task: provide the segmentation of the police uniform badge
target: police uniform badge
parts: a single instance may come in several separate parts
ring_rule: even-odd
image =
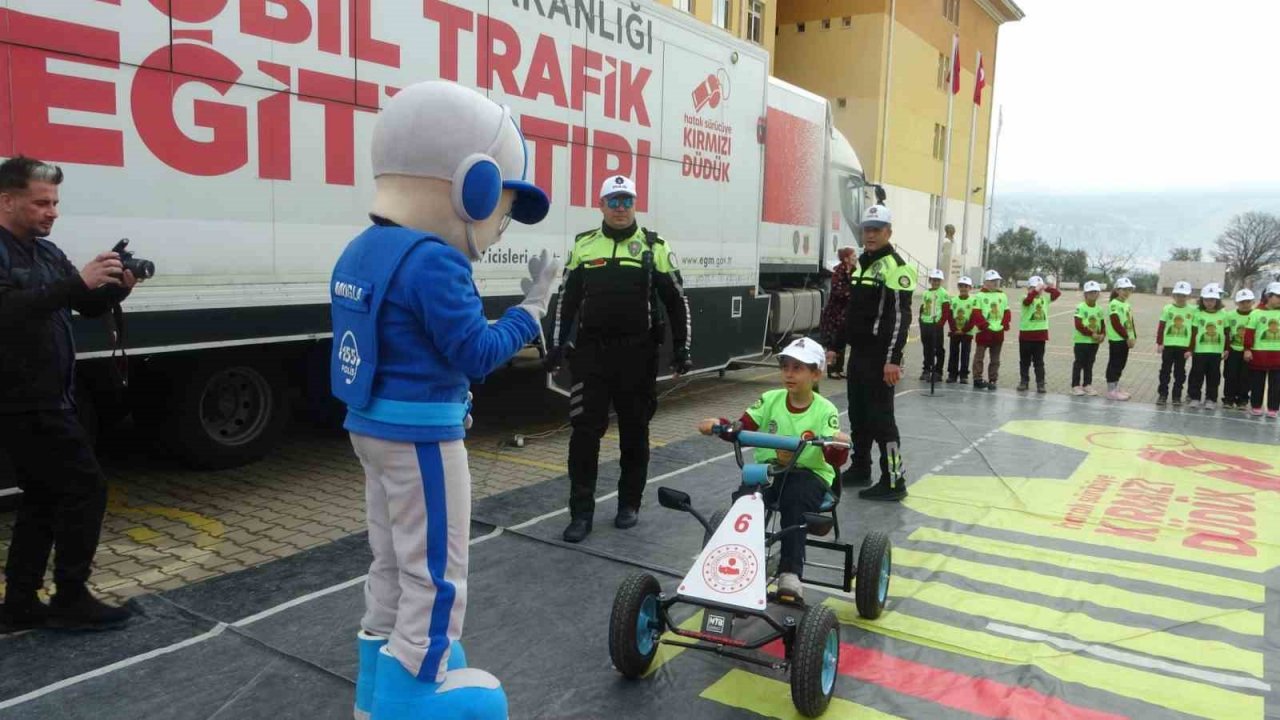
[[[905,275],[899,276],[899,286],[905,289],[909,288],[911,283],[909,278]]]
[[[634,241],[629,242],[627,248],[629,254],[634,257],[640,254],[641,250],[641,242],[632,240]]]

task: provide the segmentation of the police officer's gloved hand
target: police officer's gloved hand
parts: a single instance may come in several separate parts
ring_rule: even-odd
[[[568,343],[564,345],[554,346],[549,349],[543,361],[543,367],[546,372],[554,372],[559,370],[563,364],[571,355],[574,347],[572,343]]]
[[[674,350],[671,365],[672,371],[676,374],[686,374],[692,370],[693,366],[688,348],[681,347]]]

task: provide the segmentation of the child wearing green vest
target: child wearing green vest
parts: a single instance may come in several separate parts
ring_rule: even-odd
[[[1227,328],[1227,315],[1223,310],[1221,302],[1221,291],[1216,284],[1210,284],[1201,289],[1199,307],[1195,317],[1191,341],[1193,357],[1188,392],[1191,407],[1198,407],[1208,410],[1216,409],[1220,376],[1221,363],[1226,354]],[[1201,402],[1201,388],[1204,384],[1204,398]]]
[[[779,354],[779,361],[783,388],[767,391],[738,420],[742,429],[796,437],[831,437],[847,446],[805,447],[795,467],[785,479],[776,479],[764,493],[765,503],[778,505],[782,527],[803,524],[803,513],[819,511],[835,480],[837,471],[848,459],[850,437],[840,431],[839,413],[834,404],[814,391],[814,387],[821,377],[825,361],[825,351],[821,345],[806,338],[798,338]],[[805,558],[805,534],[790,533],[782,537],[779,567],[778,592],[780,596],[802,599],[802,589],[799,577]],[[787,464],[792,460],[791,453],[756,447],[755,462]],[[698,428],[703,435],[710,435],[715,424],[730,425],[726,418],[702,420]],[[725,440],[732,440],[732,435],[721,435]]]
[[[962,276],[957,283],[958,295],[950,300],[951,311],[948,318],[950,341],[950,357],[947,380],[948,384],[956,383],[967,384],[969,376],[969,366],[973,340],[977,330],[972,318],[976,304],[975,298],[971,293],[973,282],[968,276]]]
[[[1255,416],[1262,416],[1262,404],[1265,390],[1267,394],[1267,417],[1275,419],[1280,408],[1280,331],[1280,282],[1272,282],[1266,288],[1263,298],[1264,306],[1252,314],[1246,327],[1244,346],[1244,358],[1251,372],[1252,386],[1250,396],[1252,408],[1251,413]]]
[[[921,338],[924,356],[921,381],[937,381],[942,379],[941,373],[945,365],[945,350],[943,336],[943,327],[951,311],[949,292],[942,286],[945,276],[941,269],[933,269],[929,276],[929,289],[924,292],[919,315]]]
[[[1002,278],[998,271],[992,269],[985,272],[983,287],[976,300],[976,311],[973,316],[979,332],[976,337],[977,348],[974,360],[974,389],[996,390],[997,386],[1001,352],[1003,345],[1005,333],[1009,328],[1011,316],[1008,305],[1008,298],[1000,288]],[[989,357],[985,375],[989,381],[984,381],[984,362]]]
[[[1136,330],[1131,309],[1128,300],[1135,286],[1129,278],[1123,277],[1118,279],[1110,295],[1108,310],[1107,332],[1109,344],[1109,354],[1106,378],[1108,385],[1107,397],[1113,400],[1128,401],[1132,395],[1119,389],[1119,381],[1126,365],[1129,351],[1136,344]]]
[[[1095,281],[1087,281],[1083,287],[1085,300],[1077,306],[1074,321],[1074,360],[1072,370],[1072,396],[1096,396],[1097,392],[1092,387],[1093,369],[1100,345],[1106,340],[1105,326],[1107,312],[1105,308],[1096,304],[1102,287]]]
[[[1244,360],[1244,336],[1248,321],[1254,311],[1253,303],[1255,298],[1253,291],[1247,288],[1242,288],[1235,293],[1236,312],[1228,314],[1229,349],[1224,371],[1223,407],[1227,409],[1247,410],[1249,406],[1250,382],[1247,366]]]
[[[1048,286],[1040,276],[1032,276],[1028,281],[1028,291],[1022,302],[1019,339],[1020,361],[1020,383],[1017,387],[1017,391],[1025,391],[1029,388],[1030,368],[1034,366],[1038,393],[1042,394],[1046,392],[1044,358],[1046,345],[1049,339],[1049,307],[1061,294],[1057,287]]]
[[[1164,306],[1157,329],[1157,353],[1162,356],[1156,405],[1167,405],[1170,375],[1173,375],[1173,405],[1181,405],[1185,374],[1185,360],[1191,357],[1190,347],[1197,309],[1187,304],[1191,289],[1190,282],[1178,281],[1172,289],[1173,302]]]

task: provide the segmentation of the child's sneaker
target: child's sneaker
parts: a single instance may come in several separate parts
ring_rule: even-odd
[[[1039,382],[1036,390],[1037,394],[1043,394],[1047,393],[1047,389],[1045,383]]]
[[[1017,385],[1016,390],[1022,392],[1029,390],[1029,381],[1023,380]]]
[[[1158,406],[1163,406],[1167,404],[1167,395],[1159,395],[1156,400],[1155,404]]]
[[[1207,411],[1216,411],[1217,407],[1217,402],[1210,400],[1206,400],[1203,404],[1203,409]]]
[[[1262,408],[1258,407],[1254,407],[1250,409],[1251,415],[1256,416],[1262,416],[1263,412]]]
[[[1106,394],[1106,398],[1112,400],[1121,400],[1120,393],[1116,390],[1109,390]]]
[[[1074,396],[1085,396],[1086,392],[1083,387],[1079,386],[1072,387],[1071,394]]]
[[[1117,389],[1117,394],[1122,401],[1127,401],[1131,399],[1131,395],[1128,393],[1118,388]]]
[[[1094,387],[1090,385],[1086,385],[1083,389],[1084,389],[1084,394],[1091,397],[1096,397],[1099,393]]]
[[[779,598],[794,601],[803,601],[803,591],[801,582],[798,576],[794,573],[781,573],[778,579],[777,588],[777,594]]]
[[[1174,396],[1172,402],[1173,406],[1180,406],[1183,404],[1183,400],[1181,396]]]
[[[1276,419],[1278,414],[1276,410],[1267,410],[1267,415],[1268,419]]]

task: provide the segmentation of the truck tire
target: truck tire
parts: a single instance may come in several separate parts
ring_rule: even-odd
[[[170,435],[173,448],[181,459],[195,469],[222,469],[240,466],[259,460],[276,446],[288,422],[288,386],[282,367],[272,359],[247,354],[225,354],[201,358],[170,375],[171,391],[163,413],[167,422],[161,433]]]

